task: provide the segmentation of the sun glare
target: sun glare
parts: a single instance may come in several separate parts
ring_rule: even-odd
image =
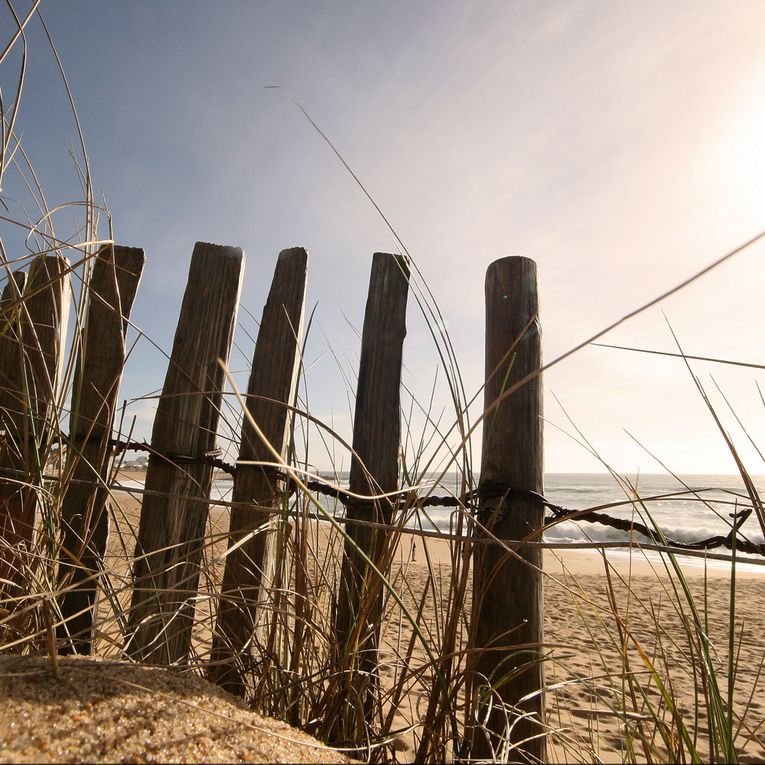
[[[761,221],[763,194],[765,190],[765,101],[762,97],[765,92],[765,61],[753,76],[743,81],[727,104],[723,104],[719,120],[707,134],[703,149],[706,162],[706,171],[713,182],[709,192],[727,200],[730,207],[730,213],[737,224],[746,225],[747,221]]]

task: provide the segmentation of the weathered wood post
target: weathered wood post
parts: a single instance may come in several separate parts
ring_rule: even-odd
[[[22,409],[23,365],[23,346],[21,340],[21,316],[23,309],[22,297],[28,274],[20,269],[10,274],[0,298],[0,428],[4,436],[0,444],[0,464],[5,465],[8,457],[4,456],[5,451],[12,448],[13,434],[19,430],[14,426]]]
[[[497,404],[499,397],[517,382],[542,368],[542,349],[536,262],[522,257],[506,257],[491,264],[486,275],[486,368],[479,520],[498,539],[519,540],[543,527],[544,506],[527,491],[543,494],[542,407],[542,378],[538,374]],[[520,546],[516,557],[497,545],[479,543],[486,533],[476,530],[471,627],[474,712],[480,724],[473,729],[470,758],[520,762],[545,762],[544,706],[542,549]],[[531,700],[520,701],[534,692]]]
[[[108,532],[107,493],[106,489],[111,453],[110,442],[119,386],[125,361],[125,334],[132,305],[145,262],[143,249],[106,245],[97,254],[88,285],[88,309],[74,378],[64,496],[62,500],[62,546],[60,554],[59,587],[65,590],[59,602],[63,620],[57,630],[61,653],[90,654],[96,583],[95,576],[100,568],[106,548]]]
[[[10,274],[0,300],[0,411],[0,468],[20,470],[23,463],[23,449],[20,441],[24,432],[24,407],[23,403],[24,371],[23,344],[21,338],[21,317],[23,310],[22,296],[27,278],[26,272],[18,270]],[[22,519],[21,487],[10,482],[23,480],[23,476],[0,472],[0,580],[15,580],[14,573],[20,565],[21,543],[29,536],[16,527]],[[0,590],[7,595],[11,592],[7,586],[0,584]]]
[[[409,282],[409,263],[406,257],[382,253],[374,253],[363,327],[354,422],[353,445],[355,455],[351,462],[349,488],[351,492],[363,495],[391,492],[398,488],[398,459],[400,444],[400,393],[403,343],[406,333],[406,310]],[[347,533],[337,607],[336,627],[338,639],[339,667],[353,688],[345,697],[353,706],[357,699],[362,699],[364,708],[348,717],[349,730],[337,731],[336,737],[351,738],[360,732],[363,718],[370,720],[376,702],[378,649],[383,598],[382,584],[361,555],[359,549],[377,566],[380,562],[390,532],[349,523],[346,527]],[[346,513],[347,518],[390,523],[392,519],[392,506],[389,500],[360,502],[348,505]]]
[[[169,664],[186,662],[190,646],[208,506],[197,499],[209,499],[214,468],[199,458],[214,449],[220,412],[224,374],[218,360],[228,360],[235,324],[243,270],[242,249],[198,242],[195,246],[163,390],[155,418],[145,488],[134,565],[134,583],[126,649],[131,656],[148,663]]]
[[[208,675],[214,681],[230,692],[241,696],[245,693],[253,645],[263,607],[262,589],[271,585],[273,574],[271,509],[278,506],[284,486],[274,473],[252,462],[274,462],[274,457],[245,416],[243,421],[239,460],[234,478],[233,497],[234,506],[231,513],[229,547],[236,547],[227,555]],[[269,294],[262,316],[251,369],[246,401],[247,410],[273,448],[284,457],[291,419],[288,407],[293,401],[299,368],[308,256],[304,248],[292,248],[280,252]]]
[[[0,578],[20,584],[25,556],[33,545],[37,495],[36,486],[40,484],[49,447],[58,433],[58,415],[55,406],[63,357],[61,351],[64,346],[70,301],[69,261],[59,255],[39,255],[32,262],[20,304],[14,301],[18,308],[18,343],[12,341],[6,351],[15,357],[6,371],[9,376],[0,393],[0,406],[4,420],[4,446],[0,453],[0,467],[7,469],[0,483]]]

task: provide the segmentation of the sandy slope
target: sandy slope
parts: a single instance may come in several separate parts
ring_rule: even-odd
[[[286,762],[317,763],[347,761],[343,756],[287,725],[252,713],[234,698],[195,675],[81,658],[60,659],[57,668],[45,657],[0,657],[0,696],[4,706],[0,722],[0,762],[242,762],[263,763]]]

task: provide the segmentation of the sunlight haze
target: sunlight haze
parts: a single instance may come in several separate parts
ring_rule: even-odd
[[[147,263],[131,320],[163,350],[169,353],[194,241],[242,246],[248,258],[232,368],[244,388],[254,338],[278,252],[301,245],[310,251],[307,316],[315,307],[306,354],[307,408],[350,440],[353,390],[372,252],[396,252],[394,237],[358,185],[291,99],[302,105],[351,167],[406,245],[442,311],[470,399],[483,382],[484,274],[493,259],[524,254],[539,263],[545,359],[549,362],[765,229],[765,5],[761,2],[303,2],[199,2],[195,0],[69,0],[40,6],[70,83],[84,132],[96,191],[111,211],[116,242],[145,248]],[[606,468],[576,441],[586,438],[609,466],[625,472],[717,473],[735,472],[735,465],[681,358],[588,346],[544,374],[547,472],[598,472]],[[677,353],[670,326],[686,354],[757,364],[765,363],[765,245],[762,241],[598,341],[604,344]],[[27,28],[29,59],[23,108],[16,127],[48,193],[48,207],[79,198],[78,176],[64,148],[77,137],[62,84],[39,22]],[[762,370],[692,360],[691,365],[752,474],[765,473],[765,466],[727,406],[723,393],[758,447],[765,445]],[[432,340],[414,299],[410,299],[403,383],[426,406],[439,362]],[[138,398],[161,387],[167,362],[160,351],[145,339],[139,341],[126,367],[121,398]],[[455,417],[441,373],[436,382],[433,415],[447,428]],[[138,437],[149,437],[154,401],[132,402]],[[348,469],[348,455],[321,455],[321,444],[311,452],[316,467]],[[21,184],[3,192],[28,207]],[[480,415],[481,394],[470,416]]]

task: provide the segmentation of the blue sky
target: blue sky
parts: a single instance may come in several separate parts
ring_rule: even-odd
[[[350,436],[350,393],[342,380],[355,374],[371,254],[396,249],[386,226],[335,156],[282,91],[264,88],[279,83],[306,108],[361,178],[412,254],[447,320],[469,396],[480,387],[483,370],[483,277],[489,262],[504,255],[525,255],[539,261],[545,356],[549,361],[765,228],[765,150],[765,6],[760,2],[629,3],[563,2],[248,2],[43,0],[41,7],[69,78],[87,143],[96,191],[109,204],[117,242],[146,248],[147,266],[132,318],[159,346],[169,351],[193,243],[202,240],[243,246],[248,257],[233,369],[245,370],[256,325],[269,284],[276,256],[283,248],[302,244],[310,251],[308,308],[317,307],[307,352],[310,410]],[[546,463],[549,471],[589,471],[603,468],[557,427],[572,431],[553,394],[606,460],[622,472],[655,472],[659,465],[624,432],[628,431],[677,472],[730,472],[735,468],[680,361],[589,347],[546,373]],[[603,339],[605,343],[673,350],[662,308],[688,353],[761,363],[765,344],[761,305],[765,249],[759,245]],[[28,27],[28,65],[17,129],[46,190],[50,206],[79,198],[76,175],[66,148],[76,135],[60,79],[36,19]],[[765,417],[755,370],[696,363],[693,369],[710,388],[753,473],[765,471],[709,380],[712,374],[762,447]],[[404,380],[420,401],[427,400],[438,361],[428,331],[411,300]],[[161,387],[166,362],[150,343],[140,341],[126,371],[122,394],[129,399]],[[10,56],[0,67],[4,98],[14,91],[18,57]],[[24,203],[25,190],[18,176],[7,172],[2,196]],[[133,404],[141,435],[150,433],[151,404]],[[437,410],[453,418],[443,384],[437,383]],[[6,226],[0,232],[9,253],[20,245]],[[3,41],[9,36],[10,18],[6,10],[0,16]],[[312,458],[322,468],[330,461],[315,451]]]

